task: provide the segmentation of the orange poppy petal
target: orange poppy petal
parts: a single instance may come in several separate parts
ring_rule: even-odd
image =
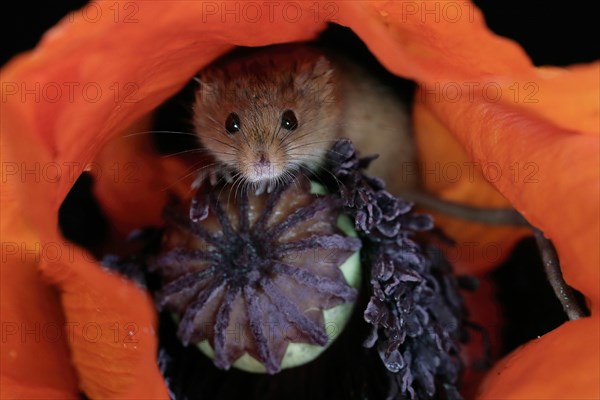
[[[168,397],[165,386],[156,364],[157,339],[155,330],[156,320],[152,301],[145,292],[126,279],[115,274],[109,274],[104,270],[82,249],[64,246],[59,246],[61,252],[64,256],[59,259],[43,261],[41,267],[61,289],[61,297],[68,326],[69,341],[73,362],[77,369],[82,390],[91,398],[130,398],[163,399]],[[144,386],[138,383],[145,382]]]
[[[422,102],[416,101],[413,111],[413,129],[419,155],[420,173],[424,189],[441,198],[459,203],[483,207],[510,208],[510,203],[485,179],[496,180],[500,171],[499,165],[492,163],[480,164],[472,161],[457,140]],[[517,241],[525,235],[530,234],[530,229],[497,226],[472,222],[451,217],[430,210],[426,210],[434,215],[436,223],[450,237],[457,243],[451,246],[439,244],[458,273],[480,274],[495,267],[506,259]],[[519,171],[508,171],[513,174]]]
[[[9,393],[20,393],[24,395],[41,396],[48,390],[46,397],[63,393],[65,398],[75,397],[79,386],[91,397],[167,398],[166,390],[156,363],[156,339],[153,328],[155,323],[154,309],[146,294],[124,279],[106,273],[91,256],[69,242],[57,233],[57,212],[51,202],[58,179],[74,179],[67,173],[58,178],[58,173],[67,171],[64,165],[52,160],[44,147],[30,135],[35,131],[29,126],[35,123],[28,109],[15,102],[6,102],[1,109],[8,118],[2,118],[2,155],[3,165],[2,210],[8,213],[2,219],[2,237],[15,238],[21,247],[18,255],[29,257],[29,250],[38,248],[36,257],[27,264],[2,263],[2,306],[8,309],[1,314],[8,320],[47,327],[52,323],[59,324],[63,333],[63,340],[45,347],[43,341],[9,342],[8,352],[2,352],[4,367],[6,359],[14,368],[1,370],[7,377]],[[39,280],[39,266],[42,275],[59,289],[57,296]],[[11,385],[23,382],[26,390]],[[49,335],[53,332],[48,328],[39,333]],[[140,381],[150,383],[138,388]],[[8,165],[17,169],[8,171]]]
[[[153,150],[150,135],[137,133],[150,131],[151,127],[149,119],[137,122],[118,137],[108,142],[94,159],[93,163],[94,167],[91,171],[94,177],[94,194],[104,213],[111,222],[112,231],[110,236],[115,239],[124,242],[127,236],[133,231],[145,226],[162,224],[161,216],[168,194],[169,185],[161,180],[165,175],[161,169],[161,159]]]
[[[2,266],[0,270],[0,280],[2,287],[0,298],[0,313],[2,317],[2,337],[0,357],[0,368],[1,372],[0,398],[56,399],[76,398],[78,394],[77,379],[73,368],[69,360],[69,350],[65,333],[65,321],[62,313],[58,294],[41,279],[37,266],[40,258],[56,250],[48,246],[43,247],[31,229],[23,224],[19,217],[21,210],[16,202],[7,199],[8,194],[2,192],[2,211],[3,215],[0,228],[2,239]]]
[[[458,142],[424,104],[441,103],[441,99],[424,88],[417,97],[414,114],[415,135],[423,168],[422,178],[427,189],[443,198],[468,204],[491,207],[507,207],[511,204],[487,182],[497,181],[501,175],[516,182],[536,186],[539,165],[533,161],[514,162],[503,168],[493,160],[486,160],[482,163],[471,161]],[[537,71],[539,79],[523,84],[528,90],[519,94],[516,78],[497,78],[497,84],[504,96],[497,99],[498,103],[523,109],[522,113],[538,115],[562,127],[585,133],[597,133],[600,128],[600,109],[597,88],[600,84],[600,63],[564,68],[544,68]],[[522,230],[507,228],[498,228],[451,219],[440,215],[436,220],[459,244],[466,243],[472,248],[466,249],[460,246],[453,252],[470,257],[455,257],[459,269],[465,266],[473,272],[491,267],[504,257],[496,257],[495,251],[485,251],[480,244],[500,249],[507,254],[517,239],[527,233]],[[477,92],[463,91],[463,100],[472,95],[474,99]],[[494,104],[487,94],[482,97]],[[486,83],[480,82],[477,86],[481,87]],[[510,86],[507,81],[513,82]]]
[[[78,396],[77,377],[69,359],[69,350],[65,333],[65,319],[61,309],[59,297],[55,290],[44,282],[37,269],[40,259],[54,256],[56,249],[53,243],[46,245],[40,240],[36,225],[24,217],[38,212],[29,208],[32,204],[21,197],[19,189],[37,181],[42,186],[48,176],[41,173],[41,165],[26,163],[12,151],[29,143],[26,137],[13,134],[17,132],[27,131],[27,120],[20,112],[3,103],[1,123],[2,141],[0,148],[2,163],[2,183],[0,187],[0,206],[3,214],[0,220],[0,236],[2,240],[2,264],[0,270],[0,313],[2,320],[2,335],[0,357],[0,398],[73,398]],[[4,119],[4,112],[14,117]]]
[[[531,74],[531,62],[521,47],[510,40],[493,34],[486,26],[482,13],[469,1],[459,2],[416,2],[408,0],[404,1],[342,1],[337,3],[340,9],[333,20],[353,29],[369,47],[373,54],[393,73],[421,82],[445,82],[457,80],[470,81],[485,77],[518,73],[523,74]]]
[[[502,174],[493,184],[530,222],[541,229],[556,245],[567,282],[593,300],[596,307],[599,296],[599,255],[596,249],[599,239],[600,201],[598,137],[565,130],[534,116],[522,113],[515,107],[498,103],[490,103],[478,97],[474,102],[464,101],[455,104],[426,101],[427,105],[464,145],[474,161],[481,163],[496,162],[502,171],[508,171],[516,165],[532,164],[536,169],[535,181],[514,180],[509,174]],[[584,196],[574,196],[583,191]]]
[[[589,64],[574,65],[566,68],[550,67],[537,68],[536,72],[537,76],[531,81],[523,83],[523,87],[519,88],[513,80],[508,86],[503,88],[503,92],[510,96],[509,100],[530,112],[534,113],[554,123],[558,126],[568,130],[575,130],[581,133],[600,134],[600,99],[598,95],[598,89],[600,85],[600,61]]]
[[[540,338],[532,340],[496,364],[481,387],[478,398],[485,399],[600,399],[600,387],[597,380],[600,375],[600,320],[596,317],[568,322]]]
[[[65,390],[44,386],[44,382],[34,382],[29,377],[24,379],[14,379],[3,372],[0,376],[0,393],[3,399],[9,400],[19,400],[23,399],[40,400],[62,400],[71,399],[76,400],[80,398],[75,385],[73,391],[66,389]],[[58,379],[64,379],[57,374],[54,378]],[[47,373],[44,378],[51,377]],[[29,368],[30,373],[36,373]],[[38,371],[41,373],[45,373],[45,371]],[[76,379],[72,383],[76,384]],[[56,384],[51,385],[56,387]]]

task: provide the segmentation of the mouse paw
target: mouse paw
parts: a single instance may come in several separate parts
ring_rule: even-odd
[[[233,177],[233,173],[230,169],[224,168],[204,168],[198,172],[196,177],[191,186],[192,189],[198,189],[206,180],[211,186],[215,186],[224,179],[228,183],[232,183],[234,179]]]

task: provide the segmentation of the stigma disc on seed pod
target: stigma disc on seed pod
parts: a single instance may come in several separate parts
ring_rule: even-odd
[[[360,283],[360,242],[349,218],[343,214],[339,198],[326,193],[324,187],[308,181],[297,181],[289,186],[279,186],[271,193],[256,194],[237,190],[227,185],[203,196],[197,196],[196,201],[206,202],[207,213],[204,218],[192,220],[185,205],[171,207],[166,211],[167,228],[163,237],[162,252],[150,266],[162,276],[163,286],[157,297],[158,305],[172,312],[178,322],[178,335],[184,344],[196,343],[202,352],[213,359],[216,366],[223,369],[233,367],[252,372],[276,373],[283,369],[305,364],[319,356],[340,334],[351,315]]]

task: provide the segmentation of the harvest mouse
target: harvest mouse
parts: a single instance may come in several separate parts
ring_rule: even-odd
[[[214,157],[217,165],[201,172],[193,185],[197,186],[208,177],[214,184],[218,174],[230,180],[250,185],[258,194],[272,190],[278,182],[291,179],[295,171],[316,172],[322,166],[326,152],[337,138],[349,138],[362,155],[380,154],[367,171],[383,179],[392,193],[411,183],[407,177],[398,177],[402,162],[413,162],[414,154],[406,107],[392,91],[351,61],[338,55],[304,44],[272,46],[218,61],[200,72],[193,110],[193,124],[202,146]]]

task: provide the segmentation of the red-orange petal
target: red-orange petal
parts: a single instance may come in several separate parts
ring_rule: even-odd
[[[600,386],[597,381],[600,374],[600,319],[594,317],[568,322],[538,339],[532,340],[496,364],[481,387],[478,398],[483,399],[591,399],[600,399]]]
[[[598,306],[600,285],[599,256],[596,246],[600,239],[600,172],[597,167],[600,162],[599,136],[582,134],[560,128],[538,117],[524,113],[517,107],[499,103],[491,103],[479,97],[472,101],[463,101],[456,103],[435,102],[427,101],[427,105],[464,145],[474,161],[481,163],[495,162],[502,171],[508,171],[516,166],[533,165],[536,169],[535,181],[516,180],[509,174],[503,173],[493,184],[511,203],[522,214],[533,224],[542,230],[554,243],[557,248],[566,281],[593,301],[594,308]],[[574,195],[583,191],[583,195]]]
[[[68,326],[69,341],[73,363],[77,367],[81,388],[90,398],[123,398],[163,399],[168,397],[163,381],[157,367],[157,357],[156,318],[152,301],[144,291],[133,283],[116,274],[109,274],[99,266],[92,256],[86,253],[83,249],[57,245],[64,257],[54,260],[44,260],[41,266],[42,270],[53,277],[54,281],[61,289],[61,297]]]
[[[528,111],[540,116],[567,130],[574,130],[583,134],[600,134],[600,99],[598,95],[598,89],[600,85],[600,61],[595,63],[574,65],[566,68],[552,67],[545,67],[536,69],[536,77],[530,81],[522,83],[522,87],[518,87],[514,81],[507,83],[508,87],[503,87],[502,91],[508,95],[508,101],[517,104]]]
[[[0,279],[2,283],[0,304],[2,338],[0,357],[0,398],[5,399],[57,399],[74,398],[78,397],[77,377],[70,361],[70,353],[65,332],[65,320],[61,310],[60,300],[56,291],[42,280],[37,269],[37,259],[43,257],[45,252],[55,251],[48,247],[44,249],[18,218],[17,212],[11,215],[18,207],[12,207],[3,202],[2,235],[2,266],[0,270]]]
[[[531,62],[523,50],[516,43],[492,33],[486,26],[482,13],[469,1],[459,2],[416,2],[409,0],[396,1],[338,1],[339,11],[335,16],[335,21],[352,28],[354,32],[362,38],[369,48],[390,71],[418,82],[441,83],[457,81],[470,81],[498,75],[523,74],[531,74]]]
[[[169,183],[163,180],[164,174],[160,156],[153,150],[151,136],[146,133],[152,128],[148,117],[135,123],[120,135],[107,143],[96,156],[93,162],[94,167],[90,171],[94,177],[94,194],[101,207],[104,214],[111,222],[111,237],[123,243],[131,232],[142,227],[162,224],[161,214],[169,194]],[[176,177],[170,177],[173,181],[177,182]]]
[[[483,207],[502,208],[511,208],[510,203],[487,180],[495,181],[502,169],[495,163],[482,164],[472,161],[455,137],[449,131],[422,102],[417,101],[414,105],[413,116],[413,129],[418,150],[420,170],[423,188],[441,198],[461,204]],[[530,233],[529,229],[478,223],[445,215],[426,209],[426,211],[434,215],[436,223],[456,243],[451,246],[439,243],[458,273],[479,274],[488,271],[503,262],[512,250],[517,240]],[[504,173],[517,173],[520,171],[504,171]]]
[[[33,172],[24,175],[24,165],[12,152],[15,142],[8,137],[7,132],[16,132],[22,127],[20,119],[2,119],[2,144],[0,148],[2,163],[2,181],[0,199],[2,214],[0,221],[0,236],[2,240],[0,278],[1,349],[0,354],[0,399],[56,399],[77,398],[78,390],[76,373],[70,362],[70,352],[64,331],[65,319],[61,309],[59,294],[43,280],[37,267],[41,259],[55,256],[57,247],[52,243],[45,244],[40,239],[36,226],[24,218],[27,212],[27,205],[15,190],[19,186],[40,177],[31,164],[27,165]]]
[[[62,341],[48,344],[43,341],[25,341],[16,345],[12,339],[3,355],[3,366],[6,360],[13,362],[12,369],[3,369],[3,393],[46,398],[54,396],[73,398],[81,388],[91,397],[132,398],[167,398],[167,392],[156,363],[157,340],[154,331],[155,320],[154,309],[147,295],[140,289],[123,279],[105,272],[91,256],[62,237],[58,231],[57,209],[51,202],[56,193],[57,181],[74,179],[66,165],[55,160],[33,135],[35,119],[31,117],[33,108],[27,108],[16,102],[5,102],[2,107],[2,153],[3,167],[16,166],[14,171],[3,170],[1,209],[9,214],[2,217],[2,238],[14,238],[19,244],[18,258],[2,266],[2,306],[7,306],[7,312],[1,314],[9,321],[45,326],[53,322],[60,325],[63,335]],[[47,288],[40,278],[40,273],[59,290]],[[36,245],[39,249],[33,261],[27,258]],[[22,259],[28,260],[20,265],[17,261]],[[140,387],[139,381],[149,382]],[[138,340],[135,344],[126,340]]]

